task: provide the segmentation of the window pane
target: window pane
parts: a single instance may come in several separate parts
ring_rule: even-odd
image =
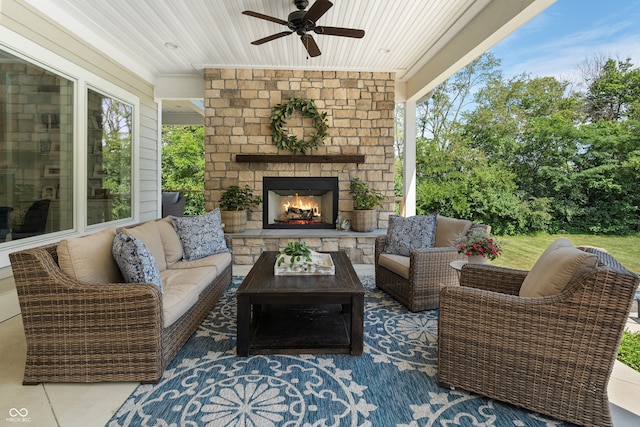
[[[73,228],[73,105],[74,83],[53,73],[0,50],[0,243]]]
[[[87,151],[88,155],[87,164],[87,224],[89,225],[131,217],[132,124],[133,107],[118,100],[104,95],[92,90],[88,90],[88,122],[87,126],[88,144]]]

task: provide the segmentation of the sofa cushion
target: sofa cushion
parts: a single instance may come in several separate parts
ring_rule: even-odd
[[[378,264],[381,266],[395,273],[408,280],[409,280],[410,268],[410,257],[392,254],[386,254],[384,253],[379,255]]]
[[[163,271],[167,266],[164,249],[163,242],[161,238],[158,222],[151,220],[137,226],[129,228],[119,228],[125,234],[135,238],[144,243],[153,256],[159,270]]]
[[[168,266],[179,261],[183,258],[183,252],[182,243],[175,229],[172,221],[170,217],[166,217],[161,220],[157,221],[157,223],[164,250],[164,255]]]
[[[121,271],[125,281],[133,283],[153,283],[163,290],[160,273],[154,258],[150,251],[144,243],[136,238],[128,235],[122,232],[118,229],[113,240],[112,253]]]
[[[542,297],[556,295],[562,292],[569,283],[596,266],[598,256],[583,251],[573,246],[567,238],[560,238],[551,244],[543,253],[526,276],[519,293],[520,297]]]
[[[176,270],[183,269],[188,269],[196,267],[206,267],[215,268],[218,274],[222,272],[227,266],[231,264],[232,258],[231,254],[229,252],[225,252],[207,256],[193,261],[180,261],[170,265],[167,269],[172,269]]]
[[[163,327],[166,328],[170,326],[186,313],[197,301],[199,297],[199,292],[195,285],[183,284],[173,284],[171,285],[165,285],[165,291],[162,298],[163,315],[164,317]]]
[[[187,269],[174,269],[170,268],[160,273],[161,280],[164,286],[170,286],[184,284],[193,285],[196,287],[198,294],[208,287],[218,275],[216,267],[205,266],[207,267],[194,267]]]
[[[447,217],[441,215],[437,215],[436,221],[435,242],[434,247],[452,247],[456,245],[459,238],[467,234],[472,225],[471,221]]]
[[[189,261],[197,259],[217,253],[228,252],[222,228],[220,212],[219,207],[201,216],[171,217],[177,233],[182,243],[183,249],[183,259]]]
[[[87,236],[63,240],[57,245],[58,262],[62,271],[79,282],[92,284],[111,283],[118,283],[123,282],[123,277],[117,264],[112,254],[112,246],[116,229],[112,227]]]
[[[412,250],[417,249],[424,249],[433,247],[435,240],[435,232],[436,214],[422,216],[402,217],[393,215],[389,217],[389,223],[387,231],[387,235],[386,244],[383,252],[388,253],[405,256],[409,256]]]

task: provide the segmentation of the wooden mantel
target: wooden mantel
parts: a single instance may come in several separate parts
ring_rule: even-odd
[[[306,155],[302,154],[294,155],[276,155],[264,154],[248,155],[236,154],[236,163],[322,163],[352,163],[361,164],[365,162],[365,155]]]

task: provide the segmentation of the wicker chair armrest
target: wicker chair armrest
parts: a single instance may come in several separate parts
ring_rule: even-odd
[[[465,287],[481,289],[511,295],[518,295],[522,284],[528,272],[524,270],[513,269],[483,264],[467,264],[462,267],[460,278],[460,285]]]

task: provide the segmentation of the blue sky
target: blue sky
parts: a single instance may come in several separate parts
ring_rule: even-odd
[[[525,72],[533,77],[544,76],[553,76],[560,80],[578,81],[578,69],[586,60],[604,56],[623,60],[630,57],[635,67],[640,67],[640,0],[557,0],[554,4],[494,47],[492,51],[502,62],[502,69],[505,77],[509,78]]]

